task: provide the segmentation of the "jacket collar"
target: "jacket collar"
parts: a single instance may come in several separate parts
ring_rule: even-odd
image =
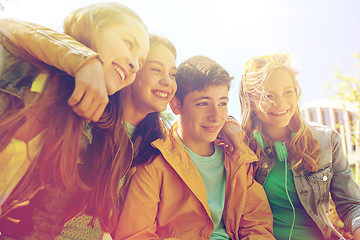
[[[178,125],[177,121],[171,128],[168,133],[164,139],[158,139],[151,144],[160,151],[163,157],[171,166],[190,189],[195,195],[203,204],[210,215],[208,207],[206,190],[201,176],[197,170],[189,155],[183,146],[177,134]],[[258,161],[258,159],[254,153],[250,149],[245,142],[242,142],[239,149],[240,153],[240,157],[238,159],[234,159],[231,155],[225,152],[225,159],[224,166],[225,164],[226,173],[232,181],[242,164],[252,162]]]
[[[162,156],[170,165],[198,199],[201,202],[210,217],[210,211],[208,206],[206,189],[201,176],[197,170],[189,155],[183,146],[176,132],[177,130],[177,122],[171,128],[169,132],[164,139],[159,139],[151,143],[153,146],[160,150]]]

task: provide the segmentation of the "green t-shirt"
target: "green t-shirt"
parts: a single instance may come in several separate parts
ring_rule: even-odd
[[[136,127],[127,122],[124,123],[126,123],[126,127],[129,138],[131,139],[136,128]]]
[[[184,147],[187,151],[203,180],[207,193],[208,204],[210,209],[211,216],[214,226],[214,230],[209,240],[218,240],[229,239],[223,220],[223,214],[225,199],[225,186],[226,174],[224,164],[224,160],[225,158],[223,150],[218,146],[215,146],[215,150],[213,155],[208,157],[201,156],[191,151],[188,147],[183,144]]]
[[[274,218],[274,235],[277,240],[289,239],[290,230],[293,222],[293,211],[285,190],[285,161],[281,162],[277,159],[276,159],[264,185],[264,186]],[[291,239],[296,240],[296,239],[301,240],[305,239],[308,240],[312,240],[323,239],[322,233],[312,219],[307,213],[303,207],[298,197],[294,183],[292,170],[288,166],[287,175],[287,187],[290,198],[295,210],[295,222]]]

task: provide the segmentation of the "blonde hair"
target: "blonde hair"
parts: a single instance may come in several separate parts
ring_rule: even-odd
[[[283,69],[289,73],[292,79],[297,97],[299,99],[301,91],[296,76],[297,72],[289,63],[280,64],[273,61],[268,61],[260,69],[253,69],[249,66],[246,67],[241,79],[239,89],[239,97],[242,115],[242,124],[247,136],[246,140],[251,149],[257,154],[260,160],[265,157],[265,153],[258,144],[252,133],[258,130],[261,132],[262,128],[262,124],[253,111],[252,106],[251,94],[257,93],[261,95],[261,98],[266,99],[262,87],[263,83],[270,77],[273,72],[279,69]],[[298,105],[294,114],[289,123],[289,129],[295,134],[290,143],[290,151],[294,156],[291,160],[293,168],[301,169],[307,171],[316,171],[318,159],[320,158],[319,153],[320,144],[312,135],[306,123],[302,117]]]
[[[104,27],[108,25],[119,24],[126,22],[127,18],[130,17],[137,19],[146,29],[145,25],[139,16],[133,11],[129,8],[119,3],[113,2],[109,2],[107,3],[98,3],[78,9],[72,12],[65,18],[63,27],[65,33],[71,36],[86,46],[95,50],[94,38]]]

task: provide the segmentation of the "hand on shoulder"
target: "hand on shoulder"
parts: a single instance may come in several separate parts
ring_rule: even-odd
[[[94,58],[84,64],[75,74],[75,87],[74,91],[70,97],[68,103],[72,108],[75,113],[84,118],[88,121],[98,121],[103,113],[108,102],[109,101],[104,77],[104,73],[102,65],[100,59]]]

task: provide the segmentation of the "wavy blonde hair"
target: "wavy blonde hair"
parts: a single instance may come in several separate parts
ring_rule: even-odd
[[[121,24],[127,21],[128,17],[131,17],[137,20],[147,29],[145,25],[141,19],[136,13],[126,6],[119,3],[113,2],[109,2],[105,3],[98,3],[82,8],[76,10],[67,15],[64,21],[64,32],[77,40],[86,46],[95,50],[95,36],[105,27],[109,25],[117,24]]]
[[[252,69],[251,66],[246,66],[240,82],[239,91],[239,97],[242,115],[242,125],[246,133],[246,140],[251,149],[255,152],[261,161],[266,155],[259,145],[253,135],[253,131],[262,131],[262,123],[256,116],[252,108],[253,103],[250,95],[256,93],[261,95],[261,98],[266,99],[262,87],[263,83],[270,77],[273,72],[279,69],[283,69],[289,73],[292,79],[297,97],[299,99],[301,91],[296,77],[297,71],[291,66],[289,62],[285,64],[280,64],[273,61],[268,61],[262,68],[256,69]],[[317,162],[320,157],[319,152],[320,144],[312,135],[308,126],[302,117],[298,105],[294,114],[289,123],[289,128],[291,131],[296,133],[290,143],[290,152],[295,156],[291,158],[292,167],[304,170],[305,171],[316,171],[318,167]]]

